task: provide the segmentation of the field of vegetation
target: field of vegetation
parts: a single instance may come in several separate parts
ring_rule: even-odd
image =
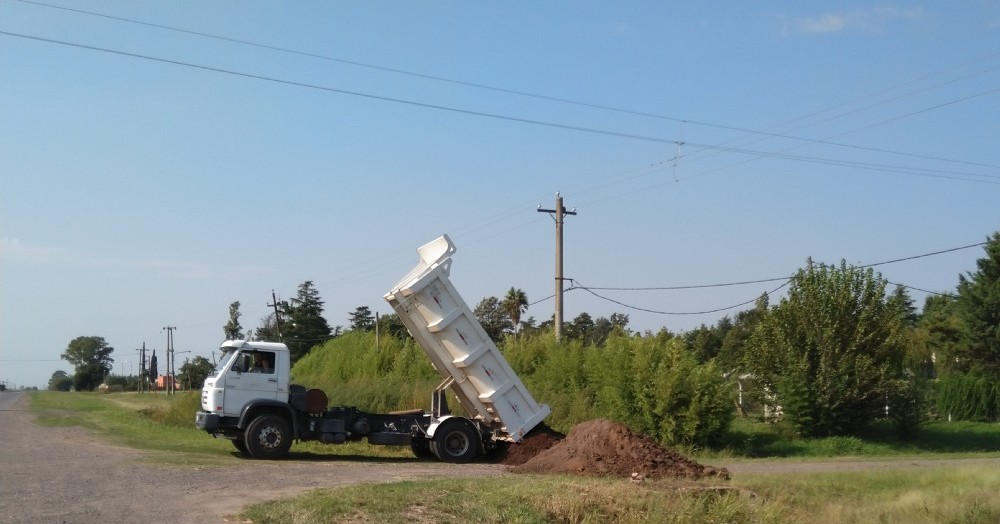
[[[565,434],[586,420],[610,419],[669,448],[714,467],[763,461],[985,457],[1000,457],[1000,323],[1000,231],[983,244],[987,255],[977,262],[978,270],[960,277],[955,293],[930,296],[919,315],[904,287],[888,290],[889,282],[869,268],[809,262],[788,280],[786,294],[773,306],[765,293],[750,309],[686,333],[632,331],[624,314],[593,320],[585,312],[566,325],[566,338],[557,341],[550,323],[519,320],[529,304],[523,293],[512,287],[503,300],[488,296],[474,309],[475,316],[538,401],[552,407],[546,425]],[[490,480],[453,480],[357,486],[316,492],[247,508],[242,517],[260,523],[385,521],[490,522],[1000,522],[1000,471],[991,466],[939,466],[828,473],[741,474],[727,481],[663,479],[632,483],[628,479],[514,475]],[[298,299],[279,308],[295,329],[284,337],[292,353],[294,382],[326,391],[333,403],[379,412],[426,407],[439,376],[394,314],[375,320],[366,306],[357,308],[347,332],[329,329],[318,293],[308,281],[300,287]],[[155,441],[182,462],[226,460],[232,452],[227,442],[208,439],[191,427],[198,397],[119,394],[104,396],[45,393],[34,398],[50,423],[79,423],[136,447]],[[80,338],[70,343],[71,361],[80,363],[71,385],[83,391],[105,372],[110,351],[103,339]],[[407,450],[346,446],[303,446],[298,450],[414,460]],[[237,303],[232,304],[226,333],[241,339]],[[253,334],[259,340],[279,340],[267,323]],[[187,382],[198,385],[189,369]]]
[[[728,481],[663,479],[634,484],[627,479],[578,477],[561,475],[508,475],[493,479],[462,480],[456,479],[356,486],[317,490],[295,497],[248,506],[239,517],[257,523],[392,521],[460,522],[678,522],[951,522],[990,523],[1000,521],[1000,501],[993,495],[1000,490],[1000,471],[993,467],[957,466],[899,470],[884,469],[846,472],[737,475]],[[153,451],[150,459],[181,466],[234,461],[229,442],[212,439],[191,426],[199,397],[193,392],[168,397],[162,394],[34,392],[31,405],[45,424],[83,426],[116,443]],[[716,465],[740,461],[865,458],[940,457],[1000,457],[1000,426],[987,423],[932,423],[916,439],[901,445],[876,432],[869,437],[794,439],[770,425],[737,419],[724,447],[691,457]],[[396,458],[401,461],[414,461],[408,449],[363,445],[327,446],[299,444],[292,451],[323,454]]]

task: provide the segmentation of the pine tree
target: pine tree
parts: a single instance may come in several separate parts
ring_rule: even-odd
[[[299,285],[296,298],[282,305],[286,311],[282,312],[282,339],[289,348],[291,361],[293,364],[299,359],[304,356],[315,346],[321,344],[331,338],[332,331],[328,323],[322,315],[324,302],[320,298],[318,290],[316,290],[312,281],[306,281]]]
[[[349,329],[352,331],[371,331],[375,329],[376,320],[369,307],[368,306],[358,306],[354,312],[349,313]]]
[[[977,261],[977,271],[959,276],[958,295],[959,313],[964,322],[969,338],[968,343],[958,356],[960,360],[964,360],[970,373],[1000,381],[1000,232],[996,232],[988,239],[984,248],[987,256]]]
[[[240,301],[235,301],[230,304],[229,309],[229,321],[223,326],[225,340],[236,340],[243,339],[244,335],[242,331],[242,327],[239,322],[239,318],[241,314],[239,310],[240,306]]]

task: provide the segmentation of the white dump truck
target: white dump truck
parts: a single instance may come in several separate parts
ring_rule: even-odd
[[[294,439],[334,444],[365,439],[373,445],[409,445],[417,457],[434,457],[445,462],[464,463],[505,448],[508,443],[517,443],[550,413],[549,407],[536,402],[501,354],[450,281],[451,256],[457,251],[446,234],[417,249],[420,262],[384,296],[444,379],[432,394],[431,411],[417,410],[379,414],[365,412],[353,407],[331,407],[324,391],[290,384],[290,359],[287,347],[281,343],[250,341],[225,341],[221,347],[223,354],[215,371],[205,380],[200,411],[196,413],[195,426],[218,438],[228,438],[241,453],[252,458],[274,459],[286,456]],[[464,409],[465,417],[451,415],[446,401],[450,390]]]

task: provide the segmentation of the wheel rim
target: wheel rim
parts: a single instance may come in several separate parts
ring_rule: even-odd
[[[465,433],[461,431],[452,431],[445,436],[444,443],[445,452],[450,456],[461,456],[467,452],[471,444]]]
[[[270,449],[276,449],[281,445],[282,439],[281,432],[273,426],[267,426],[269,427],[262,428],[257,437],[258,442],[263,448]]]

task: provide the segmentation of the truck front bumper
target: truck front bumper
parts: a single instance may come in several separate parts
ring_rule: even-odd
[[[195,423],[196,428],[202,430],[209,432],[215,432],[220,427],[220,417],[218,414],[202,411],[196,412]]]

